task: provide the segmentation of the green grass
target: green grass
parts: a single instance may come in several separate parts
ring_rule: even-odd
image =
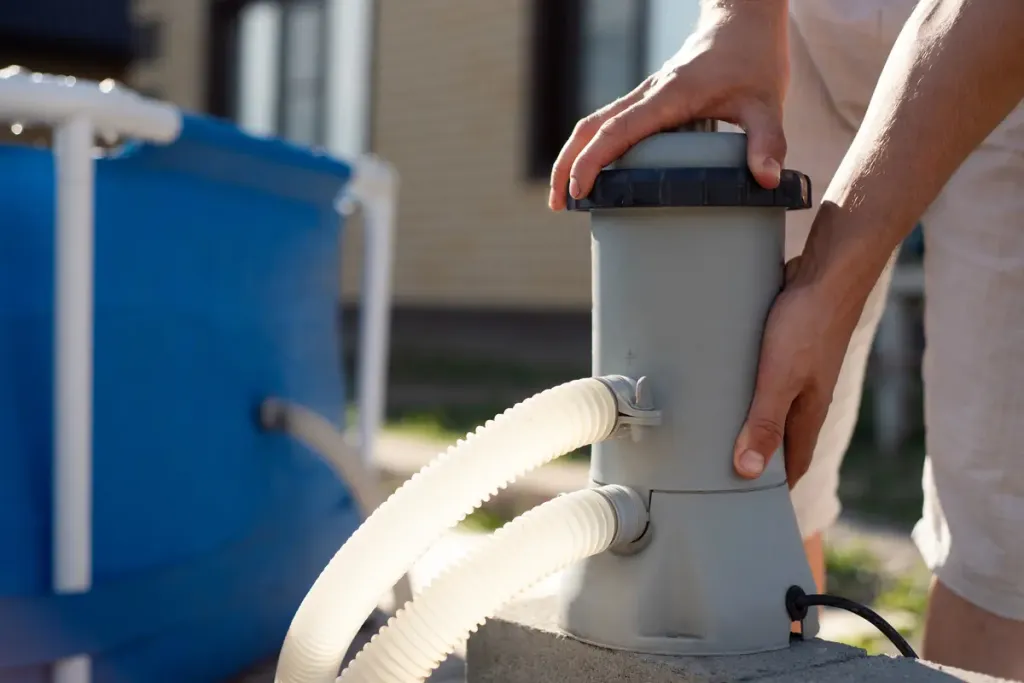
[[[415,386],[435,386],[446,389],[492,390],[495,395],[507,394],[523,396],[591,374],[586,362],[576,366],[564,364],[511,362],[484,358],[456,357],[431,354],[413,354],[405,353],[392,357],[389,368],[389,377],[392,387]],[[437,402],[429,405],[390,407],[386,419],[386,428],[411,435],[447,442],[454,442],[512,406],[516,400],[499,400],[490,399],[470,404]]]
[[[879,559],[868,550],[857,547],[838,548],[830,546],[825,549],[828,592],[848,598],[869,606],[877,612],[903,612],[911,617],[909,627],[900,625],[896,629],[908,640],[916,639],[920,634],[926,613],[928,580],[926,575],[893,576],[884,573]],[[847,640],[846,644],[864,649],[870,654],[888,654],[894,652],[894,648],[883,635],[873,633],[869,636]]]
[[[907,445],[901,453],[886,455],[875,453],[867,434],[860,433],[856,435],[845,457],[840,477],[839,496],[846,510],[857,513],[859,517],[909,530],[920,516],[922,503],[921,479],[924,460],[924,444],[922,438],[918,438]]]
[[[825,552],[827,583],[828,591],[864,604],[872,604],[882,590],[881,562],[868,550],[860,548],[838,548],[827,545]]]
[[[843,548],[830,545],[825,550],[828,591],[872,606],[878,609],[902,611],[924,616],[927,599],[927,575],[894,576],[886,574],[878,557],[867,549],[855,546]]]
[[[928,582],[926,577],[904,577],[891,578],[887,587],[875,600],[875,606],[884,610],[895,610],[908,612],[918,616],[923,619],[927,609]]]
[[[402,433],[449,443],[462,438],[511,406],[492,404],[490,405],[437,405],[430,408],[422,407],[389,411],[386,428]]]
[[[557,363],[528,363],[462,356],[458,357],[429,354],[402,353],[393,357],[389,366],[389,376],[394,384],[431,384],[466,387],[543,388],[590,375],[589,358],[577,365]]]
[[[510,521],[495,513],[484,509],[478,509],[468,515],[461,525],[465,530],[480,532],[492,532],[503,526],[506,522]]]
[[[405,411],[393,411],[384,428],[397,433],[449,444],[454,443],[505,410],[511,406],[445,406],[441,405],[432,410],[420,409]],[[585,461],[589,459],[590,447],[583,447],[562,457],[572,461]]]
[[[590,375],[589,358],[580,363],[531,362],[509,361],[483,357],[455,356],[440,354],[403,352],[394,354],[389,361],[388,375],[391,386],[429,386],[471,388],[524,389],[541,389]],[[356,373],[352,371],[355,365],[353,359],[347,359],[346,365],[350,371],[345,374],[349,379],[348,391],[353,391]]]

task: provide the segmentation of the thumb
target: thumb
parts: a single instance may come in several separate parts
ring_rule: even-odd
[[[786,389],[786,384],[769,368],[759,371],[754,397],[746,420],[734,445],[733,464],[737,474],[746,479],[756,479],[762,474],[771,457],[782,446],[787,416],[796,395]]]
[[[750,170],[759,184],[766,189],[773,189],[779,185],[782,166],[786,156],[787,145],[781,119],[778,109],[760,101],[752,101],[741,112],[740,123],[746,132],[748,140],[747,158]]]

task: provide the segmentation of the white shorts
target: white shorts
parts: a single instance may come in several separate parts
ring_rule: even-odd
[[[912,536],[929,567],[949,589],[987,611],[1011,619],[1024,620],[1024,108],[1023,104],[969,157],[922,219],[925,241],[925,324],[927,341],[923,368],[928,456],[923,476],[924,507]],[[784,119],[789,145],[786,166],[809,174],[818,200],[852,142],[892,44],[916,2],[912,0],[791,0],[791,82]],[[884,305],[891,273],[888,269],[872,293],[851,343],[810,469],[791,495],[804,537],[829,528],[841,512],[837,492],[839,467],[856,422],[867,358]],[[802,252],[814,211],[792,212],[787,225],[787,259]],[[914,173],[914,159],[906,159],[906,173]]]

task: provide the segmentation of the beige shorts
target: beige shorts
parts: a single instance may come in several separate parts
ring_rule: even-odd
[[[948,588],[987,611],[1011,619],[1024,620],[1024,106],[1019,106],[961,167],[922,219],[925,239],[925,325],[927,341],[923,367],[928,456],[923,477],[924,507],[912,536],[928,566]],[[790,147],[786,165],[810,174],[818,200],[836,170],[859,125],[891,46],[914,5],[914,0],[791,0],[791,84],[786,103],[785,126]],[[888,270],[873,291],[851,343],[811,468],[792,493],[802,532],[806,537],[829,527],[841,513],[837,492],[839,468],[857,418],[866,363],[885,300],[890,277]],[[787,225],[787,258],[802,251],[814,213],[793,212]],[[915,159],[906,159],[906,174],[914,173]]]

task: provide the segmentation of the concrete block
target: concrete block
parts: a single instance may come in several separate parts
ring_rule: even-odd
[[[546,596],[517,602],[489,621],[469,640],[467,648],[467,683],[727,683],[737,681],[767,683],[819,681],[830,683],[908,681],[922,683],[952,683],[957,680],[978,683],[999,683],[996,679],[924,663],[886,657],[870,657],[860,649],[817,639],[806,641],[777,652],[733,657],[663,657],[609,650],[585,644],[563,635],[556,626],[556,602],[554,597]]]
[[[873,657],[866,657],[817,668],[812,671],[795,674],[782,675],[764,679],[757,679],[757,683],[787,683],[798,680],[807,681],[820,681],[830,683],[955,683],[963,681],[971,683],[1014,683],[1008,681],[923,661],[881,656]]]

